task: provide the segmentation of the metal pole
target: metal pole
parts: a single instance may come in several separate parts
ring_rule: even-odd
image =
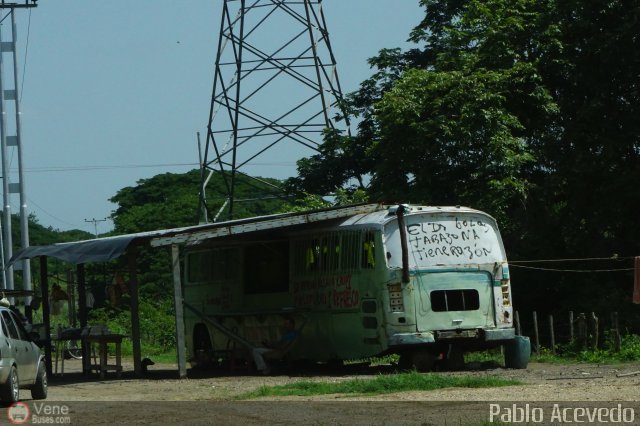
[[[2,186],[3,190],[3,212],[2,216],[5,264],[6,265],[12,256],[11,210],[10,201],[9,178],[9,171],[7,150],[6,127],[5,96],[5,91],[3,82],[4,72],[4,63],[2,50],[2,32],[0,27],[0,121],[0,146],[2,166],[3,180]],[[12,265],[4,270],[5,278],[5,288],[9,290],[14,290],[13,269]]]
[[[23,154],[21,132],[21,121],[20,98],[18,78],[18,65],[16,39],[17,41],[17,34],[15,16],[13,8],[11,12],[12,24],[13,62],[14,74],[15,104],[16,126],[16,135],[18,166],[19,194],[20,202],[20,219],[21,241],[21,248],[25,249],[30,246],[29,239],[29,229],[25,180],[23,169]],[[30,260],[26,257],[22,262],[22,267],[23,289],[27,291],[32,290],[32,284],[30,264]],[[30,309],[32,299],[30,295],[25,298],[25,309]]]

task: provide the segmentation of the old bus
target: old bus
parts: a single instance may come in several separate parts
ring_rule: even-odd
[[[186,339],[188,353],[193,363],[209,363],[231,357],[242,347],[260,346],[260,342],[277,340],[284,318],[293,318],[300,335],[286,355],[289,359],[323,362],[356,359],[392,353],[399,354],[401,363],[422,370],[430,369],[439,358],[459,363],[462,352],[506,345],[506,366],[524,368],[529,357],[515,343],[509,270],[501,237],[494,219],[483,212],[463,207],[449,207],[364,205],[357,209],[338,208],[318,213],[266,216],[246,223],[241,221],[225,236],[203,239],[187,246],[184,258],[184,290]]]

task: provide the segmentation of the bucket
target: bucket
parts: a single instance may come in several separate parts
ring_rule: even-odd
[[[526,369],[530,358],[531,350],[531,344],[529,338],[525,336],[515,336],[514,340],[504,345],[505,368]]]

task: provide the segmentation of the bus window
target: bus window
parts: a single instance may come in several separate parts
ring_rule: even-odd
[[[338,262],[340,251],[340,245],[338,236],[335,234],[322,238],[322,242],[320,255],[321,259],[320,258],[321,269],[324,271],[333,271],[337,270],[339,266]]]
[[[287,292],[289,289],[289,255],[288,243],[284,242],[278,242],[274,243],[265,243],[249,246],[245,248],[244,264],[245,290],[245,294],[256,294],[282,292]]]
[[[204,282],[210,279],[211,259],[211,251],[200,251],[196,252],[188,253],[187,281],[190,283]]]
[[[354,270],[358,268],[359,264],[359,241],[360,233],[356,232],[346,232],[341,234],[340,245],[340,270]]]
[[[375,236],[373,232],[365,232],[362,245],[362,267],[365,268],[371,269],[375,268]]]
[[[195,283],[228,280],[233,276],[233,267],[236,263],[233,259],[232,253],[235,249],[212,249],[214,250],[199,251],[188,254],[187,279],[187,283]]]

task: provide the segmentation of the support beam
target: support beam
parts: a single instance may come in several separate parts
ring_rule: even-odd
[[[84,265],[78,265],[77,272],[77,283],[78,305],[78,316],[81,329],[87,325],[88,321],[88,314],[86,304],[86,280],[84,271],[84,267],[81,268],[79,267]],[[73,274],[69,273],[69,278],[71,278]],[[69,280],[69,284],[73,281]]]
[[[52,354],[50,324],[49,288],[48,285],[48,277],[47,256],[40,256],[40,272],[41,290],[43,317],[43,324],[45,331],[46,338],[45,345],[45,361],[47,374],[50,378],[52,375],[52,360],[51,356]]]
[[[130,247],[127,252],[127,257],[130,281],[129,279],[130,306],[131,320],[131,334],[133,355],[134,371],[136,376],[140,377],[142,374],[141,351],[140,316],[139,315],[139,287],[137,279],[136,263],[137,259],[137,251],[135,247]]]
[[[172,248],[172,263],[174,287],[174,302],[175,310],[176,332],[176,341],[179,376],[181,379],[187,377],[186,366],[186,354],[185,337],[183,300],[181,283],[180,254],[179,246],[173,243]]]
[[[87,319],[86,300],[86,284],[84,264],[77,264],[77,277],[79,301],[79,318],[80,328],[86,327],[88,323]],[[83,372],[86,375],[91,373],[91,360],[90,347],[85,339],[81,339],[81,343]]]

